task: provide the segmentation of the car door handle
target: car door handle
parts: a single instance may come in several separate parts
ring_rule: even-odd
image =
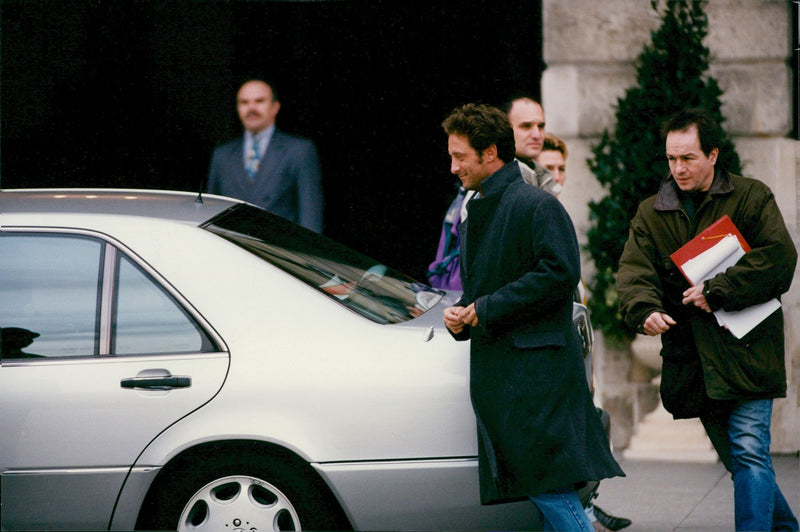
[[[125,378],[121,380],[121,388],[138,389],[167,390],[177,388],[185,388],[191,386],[191,377],[187,376],[179,376],[168,375],[164,376],[152,376]]]

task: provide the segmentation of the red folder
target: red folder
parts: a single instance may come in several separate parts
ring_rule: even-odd
[[[728,215],[724,215],[683,246],[670,255],[671,258],[685,276],[683,269],[683,264],[717,244],[720,240],[730,234],[736,236],[745,252],[751,251],[746,241]]]
[[[699,282],[708,279],[732,266],[745,254],[750,251],[750,247],[728,216],[726,214],[670,256],[690,284],[694,284],[691,277],[696,277]],[[750,306],[738,311],[726,311],[720,308],[714,312],[717,322],[737,338],[741,339],[766,318],[781,307],[777,297],[768,301]],[[691,265],[686,263],[702,254],[704,256],[696,261],[692,261]],[[711,251],[718,243],[720,248]],[[736,240],[731,239],[730,236],[735,236]]]

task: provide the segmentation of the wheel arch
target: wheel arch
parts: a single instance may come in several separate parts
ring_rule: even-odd
[[[220,456],[237,457],[240,461],[251,460],[255,463],[267,461],[274,467],[296,474],[302,483],[308,483],[312,489],[324,499],[324,503],[334,514],[334,519],[340,529],[353,529],[341,503],[337,498],[334,492],[316,470],[305,460],[293,451],[273,443],[246,439],[203,442],[184,450],[175,456],[160,469],[147,491],[137,517],[136,528],[140,529],[144,520],[158,503],[160,498],[160,490],[171,477],[196,468],[202,468],[203,464]]]

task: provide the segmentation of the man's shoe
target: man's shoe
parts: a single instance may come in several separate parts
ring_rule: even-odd
[[[598,505],[594,505],[594,512],[598,522],[610,530],[617,531],[625,528],[631,525],[632,521],[626,518],[618,517],[611,515],[597,506]]]

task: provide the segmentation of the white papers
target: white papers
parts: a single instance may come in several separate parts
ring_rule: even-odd
[[[728,234],[712,247],[685,262],[682,266],[684,274],[693,285],[697,285],[736,264],[745,252],[736,236]],[[719,324],[727,328],[739,340],[757,325],[780,307],[780,303],[776,297],[772,300],[737,311],[728,312],[723,310],[719,310],[714,312]]]
[[[690,282],[694,285],[701,283],[705,280],[713,277],[719,273],[723,272],[729,267],[734,265],[745,253],[745,252],[738,240],[734,235],[728,234],[712,247],[685,262],[682,266],[683,272]]]
[[[727,328],[737,339],[741,339],[745,335],[757,325],[782,306],[777,298],[773,299],[764,303],[751,306],[741,310],[728,312],[720,309],[714,313],[719,323]]]

